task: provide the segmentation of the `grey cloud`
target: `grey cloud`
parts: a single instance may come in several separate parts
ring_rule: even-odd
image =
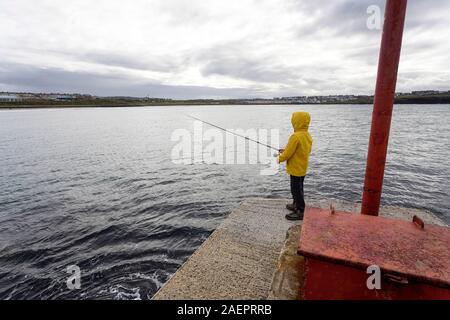
[[[35,91],[58,91],[91,93],[101,95],[127,95],[183,98],[206,97],[248,97],[289,94],[296,95],[313,92],[371,93],[374,82],[381,32],[377,30],[369,30],[366,26],[368,5],[378,5],[384,11],[385,0],[287,0],[278,6],[288,6],[290,20],[277,25],[275,15],[273,21],[264,21],[271,13],[262,13],[263,17],[249,16],[248,26],[261,24],[263,30],[249,28],[240,35],[234,21],[245,27],[246,20],[241,16],[234,20],[232,15],[220,17],[221,11],[208,8],[214,4],[194,3],[176,0],[145,4],[145,10],[152,10],[163,19],[155,30],[163,33],[160,51],[162,55],[151,55],[153,47],[141,43],[118,50],[107,45],[94,45],[82,39],[76,52],[71,51],[70,37],[61,38],[57,44],[44,45],[39,53],[30,51],[35,48],[34,41],[46,43],[48,37],[35,33],[37,39],[25,36],[5,50],[0,68],[0,88]],[[448,21],[442,18],[442,12],[449,12],[450,4],[449,0],[409,0],[406,24],[407,37],[403,44],[402,61],[407,62],[422,72],[403,70],[399,74],[399,88],[408,90],[407,85],[429,87],[440,86],[450,78],[447,74],[435,69],[448,69],[448,46],[445,40]],[[137,70],[170,73],[175,80],[178,75],[185,80],[193,74],[193,78],[206,84],[212,79],[219,87],[221,80],[213,79],[214,74],[227,77],[227,84],[236,80],[248,80],[255,84],[244,89],[232,85],[226,89],[203,86],[186,86],[166,85],[137,76],[130,70]],[[318,49],[323,61],[312,63],[304,53],[299,60],[282,50],[293,43],[298,54],[304,50],[313,55]],[[224,39],[207,39],[193,36],[198,34],[208,34],[208,28],[224,22],[219,18],[227,19],[226,29],[216,28],[223,32]],[[74,72],[63,69],[73,62],[84,62],[96,64],[101,73],[82,71]],[[180,34],[190,38],[180,48],[173,44],[179,40]],[[422,37],[415,37],[431,29],[438,36],[423,40],[430,33],[424,33]],[[300,12],[299,17],[307,16],[306,21],[296,20],[290,13]],[[27,54],[33,58],[34,66],[27,66]],[[283,34],[270,33],[272,23],[276,30],[282,30]],[[6,61],[19,61],[25,64],[8,65]],[[239,12],[239,5],[225,12]],[[62,68],[38,68],[44,65],[58,66]],[[146,31],[150,38],[153,31],[150,26]],[[42,29],[46,31],[46,21],[42,21]],[[164,47],[166,35],[171,41]],[[58,46],[62,49],[57,52],[51,52]],[[27,38],[33,39],[28,47]],[[147,52],[137,52],[144,47]],[[83,68],[84,64],[78,64],[77,68]],[[39,55],[46,58],[39,61]]]
[[[435,13],[443,10],[448,12],[450,5],[449,0],[438,0],[416,1],[408,1],[407,14],[405,24],[405,29],[408,30],[422,29],[423,28],[430,29],[434,29],[438,32],[440,28],[448,28],[448,20],[439,20],[435,19]]]
[[[103,96],[118,95],[162,97],[163,98],[177,98],[181,99],[188,98],[220,98],[243,97],[255,97],[263,93],[256,87],[252,90],[240,88],[228,88],[224,89],[220,88],[197,86],[182,86],[164,85],[157,82],[145,79],[138,79],[119,74],[107,74],[103,75],[86,72],[77,72],[48,68],[44,69],[26,65],[11,64],[2,66],[2,72],[0,72],[0,91],[6,89],[19,91],[44,92],[86,93]]]
[[[381,10],[381,17],[383,18],[386,0],[343,0],[331,1],[325,0],[307,1],[297,0],[295,9],[311,16],[314,20],[308,24],[304,24],[304,26],[298,30],[298,36],[303,37],[308,36],[313,37],[320,31],[325,29],[335,36],[346,36],[360,34],[370,38],[378,38],[380,33],[373,30],[369,30],[366,26],[368,15],[366,10],[369,6],[374,5],[378,6]],[[449,5],[448,0],[433,0],[429,1],[408,1],[405,29],[411,31],[421,28],[434,28],[437,30],[442,27],[447,27],[447,21],[438,20],[434,19],[433,13],[437,10],[444,9],[448,10]]]
[[[77,56],[79,59],[100,64],[138,70],[165,72],[169,72],[178,71],[182,65],[179,61],[173,57],[162,56],[156,57],[147,57],[144,53],[140,57],[136,55],[121,55],[113,53],[100,53],[93,52]]]
[[[363,34],[369,37],[376,37],[378,33],[368,29],[366,25],[368,16],[367,9],[370,5],[377,5],[384,9],[384,0],[363,0],[353,1],[349,0],[339,1],[330,1],[321,0],[317,1],[296,1],[296,10],[308,15],[312,20],[297,31],[298,37],[315,37],[317,33],[326,30],[328,35],[341,36],[346,36],[358,34]]]
[[[333,73],[340,69],[340,66],[328,65],[324,62],[324,65],[312,66],[307,65],[296,67],[283,65],[279,63],[276,56],[258,56],[257,48],[253,48],[247,45],[244,43],[230,43],[214,47],[204,51],[195,57],[195,61],[202,64],[200,70],[204,76],[215,75],[219,75],[231,77],[237,79],[242,79],[264,83],[293,84],[304,81],[302,74],[313,72],[320,72],[324,74],[328,74]]]
[[[367,47],[363,47],[355,48],[350,51],[346,54],[346,59],[357,60],[363,62],[367,65],[377,65],[379,52],[380,49],[379,46],[369,46]]]
[[[271,83],[276,82],[291,82],[299,79],[298,75],[291,69],[261,62],[244,58],[226,57],[216,57],[204,65],[201,69],[202,74],[206,76],[213,75],[220,75],[232,77],[232,78],[250,80],[260,82],[267,82]]]
[[[261,58],[256,56],[255,50],[245,42],[234,42],[212,47],[196,54],[194,61],[201,65],[200,70],[203,76],[215,75],[219,75],[231,77],[237,79],[242,79],[260,82],[284,82],[295,81],[298,77],[292,70],[279,65],[270,57]]]
[[[185,65],[189,57],[179,57],[171,55],[157,56],[146,53],[148,52],[122,54],[114,52],[96,51],[76,52],[70,51],[66,51],[59,49],[61,50],[47,50],[47,52],[63,58],[68,58],[76,61],[93,63],[102,65],[144,71],[167,72],[176,72],[181,70]],[[39,50],[34,50],[34,51],[42,54],[46,53]]]

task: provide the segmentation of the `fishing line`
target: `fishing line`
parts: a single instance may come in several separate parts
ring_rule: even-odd
[[[250,138],[246,136],[241,135],[230,131],[217,125],[211,123],[192,116],[190,115],[185,115],[188,117],[196,120],[209,125],[213,127],[217,128],[223,131],[234,135],[245,139],[256,143],[279,152],[279,149],[274,147],[260,142],[256,140]]]

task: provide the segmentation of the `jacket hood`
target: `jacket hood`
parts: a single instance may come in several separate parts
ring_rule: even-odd
[[[309,113],[307,112],[294,112],[292,115],[291,122],[294,129],[294,131],[306,131],[308,130],[311,118]]]

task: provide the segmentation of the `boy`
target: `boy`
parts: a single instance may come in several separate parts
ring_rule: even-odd
[[[309,156],[311,151],[312,143],[312,138],[308,131],[310,120],[310,114],[306,112],[294,112],[292,115],[291,122],[295,132],[290,137],[287,146],[283,149],[280,150],[280,154],[278,158],[278,164],[287,160],[286,170],[290,177],[291,192],[293,197],[293,204],[289,204],[285,207],[293,212],[286,215],[287,220],[302,220],[305,208],[304,194],[303,189],[304,179],[307,172]]]

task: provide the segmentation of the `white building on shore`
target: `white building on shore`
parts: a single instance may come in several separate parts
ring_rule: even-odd
[[[0,94],[0,102],[15,102],[23,100],[18,95],[12,94]]]

